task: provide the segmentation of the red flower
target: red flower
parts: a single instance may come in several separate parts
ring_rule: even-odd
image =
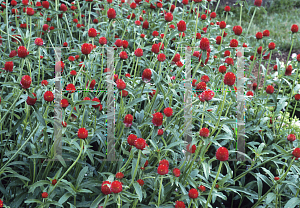
[[[207,51],[210,47],[210,43],[208,39],[209,38],[202,38],[200,41],[200,49],[202,50],[206,50]]]
[[[225,6],[224,10],[227,12],[231,11],[230,10],[230,7],[229,6]]]
[[[202,185],[201,184],[198,188],[201,192],[205,192],[206,191],[206,187]]]
[[[237,47],[238,45],[238,41],[236,39],[232,39],[230,42],[230,47]]]
[[[48,193],[47,192],[43,192],[41,196],[43,197],[41,198],[47,198],[48,197]]]
[[[123,123],[124,123],[126,127],[130,127],[132,125],[133,117],[131,114],[127,114],[124,119]]]
[[[144,29],[148,29],[149,27],[149,23],[146,19],[143,23],[142,28]]]
[[[60,11],[66,12],[68,9],[66,5],[62,3],[60,7]]]
[[[119,89],[120,90],[124,90],[126,88],[126,84],[122,79],[118,79],[116,82],[118,90]]]
[[[117,174],[116,172],[116,178],[121,179],[125,176],[124,175],[122,172],[118,172]]]
[[[274,87],[272,85],[268,85],[266,89],[266,92],[269,94],[273,94],[274,90]]]
[[[216,13],[214,12],[213,11],[210,15],[211,18],[216,18]]]
[[[234,65],[234,60],[233,59],[228,57],[228,58],[225,59],[225,63],[227,63],[229,65]]]
[[[270,34],[269,30],[264,30],[263,32],[263,36],[268,37],[269,37]]]
[[[160,54],[159,53],[157,57],[158,61],[162,62],[165,61],[166,57],[165,54],[161,53]]]
[[[252,91],[248,91],[246,94],[246,96],[254,96],[254,93]]]
[[[274,177],[274,180],[278,181],[280,178],[278,177]]]
[[[175,177],[179,177],[180,175],[180,169],[176,168],[173,169],[173,175],[174,173]]]
[[[26,10],[27,15],[31,16],[34,15],[35,12],[34,9],[29,7],[28,9],[27,7],[27,12]]]
[[[161,126],[163,122],[163,114],[159,112],[155,113],[154,112],[152,122],[154,125],[155,126]]]
[[[289,65],[286,67],[285,75],[288,76],[290,76],[292,73],[293,68],[291,67],[293,66]]]
[[[296,136],[294,134],[290,134],[287,136],[287,140],[292,142],[293,141],[297,140],[296,139]]]
[[[150,68],[149,70],[148,68],[144,70],[142,74],[142,80],[145,82],[149,82],[151,79],[152,72]]]
[[[195,153],[196,149],[196,145],[192,145],[192,146],[191,148],[189,143],[186,148],[188,152],[193,153]]]
[[[200,90],[201,91],[206,89],[206,83],[205,82],[201,82],[196,85],[196,90]]]
[[[242,27],[240,26],[235,26],[234,25],[233,30],[235,34],[236,35],[240,36],[242,33]]]
[[[186,24],[184,20],[182,20],[177,23],[178,31],[183,32],[186,30]]]
[[[46,86],[48,85],[48,81],[46,80],[42,80],[41,83],[41,85]]]
[[[204,127],[200,130],[200,133],[199,131],[200,136],[205,137],[209,137],[209,129]]]
[[[199,95],[199,98],[201,102],[208,101],[212,99],[214,95],[214,92],[208,89],[209,90],[206,90],[202,93]]]
[[[297,33],[299,28],[298,29],[298,25],[294,24],[291,26],[291,29],[292,33]]]
[[[165,165],[162,164],[158,166],[157,173],[161,175],[166,175],[168,172],[168,167]]]
[[[9,61],[5,63],[4,69],[7,71],[12,72],[13,71],[14,63],[11,61]]]
[[[135,9],[136,7],[136,3],[132,2],[130,5],[131,10],[132,9]]]
[[[134,53],[137,57],[139,57],[143,56],[143,50],[141,48],[137,48]]]
[[[36,38],[35,41],[35,45],[40,46],[44,45],[43,44],[43,39],[41,38]]]
[[[224,161],[228,160],[229,154],[228,149],[224,147],[220,147],[216,152],[216,159],[220,161]]]
[[[81,48],[82,53],[86,55],[90,54],[92,50],[92,49],[91,45],[87,43],[84,43]]]
[[[227,72],[224,77],[224,84],[229,85],[227,86],[231,86],[234,85],[236,78],[235,74],[231,72]]]
[[[254,5],[260,7],[262,3],[262,0],[255,0]]]
[[[110,194],[111,192],[111,187],[110,189],[111,183],[112,182],[106,181],[105,180],[102,184],[101,188],[101,192],[106,195]]]
[[[135,141],[137,140],[137,136],[133,134],[131,134],[127,137],[127,141],[129,145],[134,146]]]
[[[102,45],[107,44],[107,39],[104,37],[100,37],[99,39],[99,43]]]
[[[292,153],[294,157],[299,158],[300,156],[300,148],[295,148]]]
[[[118,39],[115,41],[115,45],[118,47],[122,47],[123,45],[123,41],[120,39]]]
[[[52,185],[55,185],[57,183],[57,179],[53,179],[52,181]]]
[[[194,188],[192,188],[189,192],[188,194],[190,198],[194,199],[198,197],[198,191]]]
[[[165,21],[170,22],[173,20],[173,14],[169,12],[165,14]]]
[[[269,43],[268,48],[269,46],[269,50],[274,50],[276,45],[274,42],[270,42],[272,43]]]
[[[82,139],[86,139],[88,136],[88,131],[84,128],[79,128],[77,134],[78,132],[77,136],[78,134],[78,138]]]
[[[95,105],[91,105],[93,106],[91,107],[98,108],[100,107],[102,111],[102,106],[99,99],[95,97],[95,98],[92,99],[92,101],[95,101],[99,103],[99,104]]]
[[[141,187],[142,186],[144,185],[144,181],[142,179],[138,179],[137,181]]]
[[[259,32],[256,33],[256,38],[258,39],[262,39],[263,35],[263,33]]]
[[[70,93],[74,93],[76,90],[75,86],[71,83],[67,85],[66,88],[67,92]]]
[[[205,75],[204,74],[201,78],[201,81],[207,83],[208,83],[210,79],[209,80],[209,76]]]
[[[204,20],[208,17],[204,14],[202,14],[201,17],[202,20]]]
[[[30,87],[32,80],[30,76],[28,75],[24,75],[21,80],[20,83],[22,88],[24,89],[28,89]]]
[[[160,161],[159,164],[160,165],[165,165],[168,169],[169,167],[169,161],[165,159],[164,159]]]
[[[300,94],[297,94],[293,97],[295,97],[295,100],[298,100],[296,101],[300,100]]]
[[[160,136],[163,135],[164,132],[163,129],[158,129],[158,134],[156,135]]]
[[[113,19],[116,18],[116,11],[112,8],[110,8],[109,10],[108,8],[107,15],[109,19]]]
[[[18,49],[18,56],[21,58],[25,58],[29,53],[26,48],[27,47],[21,46],[19,46]]]
[[[139,138],[135,140],[134,145],[137,149],[144,150],[144,149],[146,145],[146,142],[143,138]]]
[[[95,28],[90,28],[88,31],[88,36],[91,37],[96,37],[97,36],[97,32]]]
[[[37,100],[36,95],[35,93],[32,93],[35,98],[33,99],[28,96],[26,102],[28,105],[34,105],[35,104]]]
[[[297,61],[300,62],[300,54],[298,54],[297,57]]]
[[[171,107],[168,107],[164,109],[164,114],[167,116],[165,117],[169,117],[173,115],[173,111]]]
[[[226,24],[225,21],[221,21],[219,25],[220,27],[220,29],[222,29],[226,28]],[[224,35],[223,37],[225,37]]]
[[[186,208],[186,207],[183,201],[176,201],[175,208]]]
[[[44,1],[43,0],[42,5],[45,9],[48,9],[49,7],[49,2],[48,1]]]
[[[73,71],[70,71],[70,75],[75,76],[76,76],[77,72],[75,70],[71,70]]]
[[[69,106],[69,103],[67,99],[62,99],[61,102],[61,104],[60,104],[62,108],[65,108]]]
[[[125,52],[127,51],[123,51],[121,52],[120,53],[120,58],[123,59],[127,59],[128,57],[127,53]]]

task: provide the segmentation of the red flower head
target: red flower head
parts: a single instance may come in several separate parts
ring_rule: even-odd
[[[300,148],[295,148],[292,153],[294,157],[299,158],[300,156]]]
[[[110,8],[109,10],[108,8],[107,15],[109,19],[113,19],[116,18],[116,11],[112,8]]]
[[[248,91],[246,94],[246,96],[254,96],[254,93],[252,91]]]
[[[54,100],[54,96],[52,92],[53,91],[46,91],[44,94],[44,100],[48,102],[52,102]]]
[[[135,141],[137,140],[137,136],[133,134],[131,134],[127,137],[127,141],[129,145],[134,146]]]
[[[180,169],[176,168],[173,169],[173,175],[174,173],[175,177],[179,177],[180,175]]]
[[[97,36],[97,32],[95,28],[90,28],[88,31],[88,36],[91,37],[96,37]]]
[[[165,14],[165,21],[170,22],[173,20],[173,14],[169,12]]]
[[[107,44],[107,39],[104,37],[100,37],[99,39],[99,43],[102,45]]]
[[[34,15],[35,12],[34,9],[29,7],[29,9],[28,7],[26,13],[27,11],[27,15],[31,16]]]
[[[101,188],[101,192],[106,195],[110,194],[111,192],[111,187],[110,189],[111,183],[112,182],[106,181],[105,180],[102,184]]]
[[[137,149],[144,150],[144,149],[146,145],[146,142],[143,138],[139,138],[135,140],[134,145]]]
[[[41,46],[43,45],[43,39],[41,38],[36,38],[34,43],[36,44],[34,45]]]
[[[57,183],[57,179],[53,179],[52,181],[52,185],[55,185]]]
[[[263,33],[259,32],[256,33],[256,38],[258,39],[262,39],[263,35]]]
[[[152,47],[151,51],[156,54],[160,53],[159,52],[159,45],[157,44],[153,44]]]
[[[34,99],[29,97],[28,95],[26,102],[28,105],[34,105],[35,104],[37,100],[36,95],[35,93],[32,93],[35,98]]]
[[[299,101],[300,99],[300,94],[297,94],[294,96],[296,101]]]
[[[122,47],[123,45],[123,41],[120,39],[118,39],[115,41],[115,45],[118,47]]]
[[[143,56],[143,50],[141,48],[137,48],[134,53],[137,57],[139,57]]]
[[[300,54],[298,54],[297,57],[297,61],[300,62]]]
[[[196,85],[196,90],[200,90],[201,91],[206,89],[206,83],[205,82],[201,82]]]
[[[223,147],[220,147],[216,152],[216,159],[220,161],[227,161],[229,157],[229,153],[227,148]]]
[[[287,136],[287,140],[292,142],[296,140],[296,136],[294,134],[290,134]]]
[[[194,188],[192,188],[189,192],[188,194],[190,198],[194,199],[198,197],[198,191]]]
[[[183,201],[176,201],[175,208],[186,208],[186,207]]]
[[[229,65],[234,65],[234,60],[231,58],[229,57],[225,59],[225,63],[227,63]]]
[[[264,30],[263,32],[263,36],[268,37],[269,37],[270,34],[269,30]]]
[[[176,55],[175,53],[173,60],[172,58],[172,62],[176,63],[176,62],[180,61],[180,55],[178,52]]]
[[[132,124],[133,120],[133,116],[131,114],[127,114],[124,119],[123,123],[124,123],[126,127],[130,127]]]
[[[62,99],[61,102],[61,104],[60,104],[62,108],[65,108],[69,106],[69,103],[67,99]]]
[[[155,126],[161,126],[163,122],[163,114],[159,112],[155,113],[154,112],[152,122],[154,125]]]
[[[208,17],[204,14],[202,14],[201,17],[202,20],[204,20]]]
[[[168,107],[164,109],[164,114],[167,116],[165,117],[169,117],[173,115],[173,111],[171,107]]]
[[[236,39],[232,39],[230,42],[230,47],[237,47],[238,45],[238,41]]]
[[[41,83],[42,86],[47,86],[48,85],[48,81],[46,80],[42,80]]]
[[[214,95],[214,92],[209,89],[206,90],[202,93],[199,95],[199,98],[201,102],[208,101],[212,99]]]
[[[273,94],[274,90],[274,87],[272,85],[268,85],[266,88],[267,95],[268,94]]]
[[[116,178],[118,179],[122,179],[124,176],[125,175],[121,172],[117,172],[119,173],[116,173]]]
[[[208,38],[202,38],[200,41],[200,49],[202,50],[206,50],[207,51],[210,47],[210,43]]]
[[[126,51],[122,51],[121,53],[120,51],[120,58],[123,59],[127,59],[128,57],[127,52]]]
[[[22,88],[24,89],[28,89],[30,87],[32,80],[30,76],[28,75],[24,75],[21,80],[20,83]]]
[[[148,68],[144,70],[142,74],[142,80],[145,82],[149,82],[151,79],[152,72],[151,69]]]
[[[240,36],[242,33],[242,27],[240,26],[235,26],[234,25],[233,30],[235,34],[236,35]]]
[[[220,29],[222,29],[226,28],[226,22],[225,21],[221,21],[219,24]],[[224,34],[223,37],[225,37]]]
[[[142,28],[144,29],[148,29],[149,27],[149,23],[146,19],[143,23]]]
[[[68,9],[66,5],[62,3],[60,7],[60,11],[66,12]]]
[[[158,134],[156,135],[160,136],[163,135],[164,132],[163,129],[158,129]]]
[[[205,186],[201,185],[197,188],[202,192],[205,192],[206,190]]]
[[[224,53],[224,57],[230,56],[230,51],[226,50]]]
[[[157,57],[158,61],[162,62],[165,61],[166,57],[164,53],[160,53],[160,55],[159,53]]]
[[[229,12],[231,8],[229,7],[231,6],[225,6],[224,10],[225,12]]]
[[[222,37],[221,36],[217,36],[216,39],[216,44],[218,44],[218,46],[221,42]]]
[[[138,179],[137,181],[141,187],[142,186],[144,185],[144,181],[142,179]]]
[[[195,153],[196,149],[196,145],[192,145],[192,146],[191,148],[189,143],[186,148],[188,152],[193,153]]]
[[[298,29],[298,25],[294,24],[291,26],[291,29],[292,33],[297,33],[299,28]]]
[[[120,90],[124,90],[126,88],[126,84],[122,79],[118,79],[116,82],[118,90],[119,89]]]
[[[130,4],[130,8],[132,9],[135,9],[137,5],[135,4],[137,3],[133,2]]]
[[[25,58],[29,53],[26,48],[27,47],[21,46],[19,46],[18,49],[18,56],[21,58]]]
[[[262,0],[255,0],[254,3],[255,6],[260,7],[262,3]]]
[[[169,167],[169,161],[165,159],[164,159],[160,161],[159,164],[160,165],[165,165],[168,169]]]
[[[178,31],[183,32],[186,30],[186,24],[184,20],[182,20],[177,23]]]
[[[67,92],[70,93],[74,93],[76,90],[75,86],[73,86],[75,85],[71,83],[67,85],[66,88]]]
[[[42,5],[45,9],[48,9],[50,4],[49,3],[48,1],[44,1],[43,0]]]
[[[272,43],[269,43],[268,48],[269,46],[269,50],[274,50],[276,45],[274,42],[270,42]]]
[[[100,107],[102,111],[102,106],[99,99],[95,97],[95,98],[92,99],[92,101],[95,101],[99,103],[100,104],[94,105],[91,106],[94,108],[99,108]]]
[[[5,63],[4,69],[9,72],[12,72],[13,71],[14,63],[11,61],[9,61]]]
[[[157,173],[161,175],[166,175],[168,172],[168,167],[165,165],[162,164],[158,166]]]
[[[43,192],[41,196],[43,197],[41,198],[47,198],[48,197],[48,193],[47,192]]]
[[[78,138],[82,139],[86,139],[88,136],[88,131],[84,128],[79,128],[77,134],[78,132],[77,136],[78,134]]]
[[[231,72],[227,72],[224,77],[224,84],[229,85],[227,86],[231,86],[234,85],[236,78],[235,74]]]
[[[292,73],[293,68],[291,67],[293,66],[289,65],[286,67],[285,75],[288,76],[290,76]]]
[[[207,137],[205,138],[209,137],[209,129],[204,127],[200,130],[200,133],[199,131],[200,136],[205,137]]]
[[[92,50],[92,49],[91,45],[87,43],[84,43],[81,48],[82,53],[86,55],[90,54]]]
[[[17,51],[16,50],[12,50],[9,55],[10,59],[11,58],[15,56],[17,56]],[[1,35],[0,37],[0,46],[1,44]]]

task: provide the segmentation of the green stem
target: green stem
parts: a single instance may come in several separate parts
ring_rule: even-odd
[[[256,12],[257,7],[255,7],[254,12],[253,14],[250,22],[247,30],[246,35],[248,35],[249,30],[251,26],[252,22]]]
[[[163,178],[163,176],[161,176],[160,185],[159,191],[158,202],[158,208],[160,204],[160,202],[161,190]]]

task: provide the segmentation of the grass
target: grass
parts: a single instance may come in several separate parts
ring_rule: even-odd
[[[290,50],[291,42],[291,33],[290,29],[293,24],[297,24],[299,27],[300,12],[300,8],[295,8],[293,9],[284,11],[279,13],[269,12],[265,14],[261,11],[257,11],[249,31],[249,36],[254,36],[258,32],[262,32],[266,29],[270,31],[270,36],[274,41],[279,50],[286,51]],[[234,13],[233,17],[228,16],[227,22],[232,26],[239,25],[239,11],[240,7],[234,7],[233,11]],[[247,11],[243,10],[242,22],[243,32],[244,36],[247,30],[252,14],[248,15]],[[296,37],[293,48],[295,50],[300,50],[300,36],[296,34]]]

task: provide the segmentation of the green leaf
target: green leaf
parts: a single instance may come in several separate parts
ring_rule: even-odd
[[[31,106],[34,108],[36,117],[38,120],[42,125],[42,126],[46,126],[46,125],[45,121],[43,117],[40,113],[40,112],[35,105]]]
[[[93,202],[90,207],[93,208],[98,208],[98,206],[100,202],[105,196],[102,195],[104,194],[100,194]],[[106,197],[108,197],[107,195]]]
[[[68,192],[66,193],[59,199],[58,203],[62,204],[67,201],[70,196],[72,196],[72,194]]]
[[[79,101],[75,102],[75,105],[96,105],[100,104],[96,101],[84,100],[83,101]]]
[[[33,193],[36,188],[47,184],[49,185],[52,183],[50,181],[46,180],[41,180],[37,182],[36,182],[30,186],[28,193]]]
[[[296,207],[299,203],[300,205],[300,198],[296,197],[291,198],[285,205],[284,208],[293,208]]]
[[[266,198],[266,204],[270,204],[276,197],[276,194],[274,193],[268,193],[267,197]]]
[[[142,196],[143,198],[142,193],[141,187],[137,181],[134,181],[133,185],[137,194],[138,194],[139,199],[140,203],[142,200]]]
[[[84,177],[84,176],[87,172],[88,171],[88,167],[86,165],[80,172],[77,178],[76,183],[76,187],[78,187],[82,181]]]

